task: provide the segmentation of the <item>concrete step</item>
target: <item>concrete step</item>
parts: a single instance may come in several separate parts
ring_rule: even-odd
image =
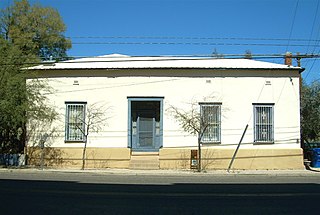
[[[131,152],[131,155],[135,157],[138,156],[159,156],[159,152]]]
[[[146,169],[150,170],[154,169],[159,169],[159,156],[152,155],[154,156],[148,155],[139,155],[137,156],[131,156],[131,159],[129,164],[129,168],[132,169],[139,169],[143,170]]]

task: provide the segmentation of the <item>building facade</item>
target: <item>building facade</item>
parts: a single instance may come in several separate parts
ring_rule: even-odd
[[[162,57],[132,57],[121,55],[109,55],[99,57],[74,60],[28,68],[37,74],[37,79],[46,81],[53,91],[46,95],[49,102],[59,114],[59,120],[54,121],[50,127],[54,132],[42,130],[39,132],[50,134],[46,141],[46,149],[45,160],[47,165],[78,168],[81,164],[83,147],[87,142],[86,159],[86,168],[132,168],[189,169],[191,164],[191,150],[197,150],[198,140],[197,135],[185,131],[173,113],[172,107],[187,115],[195,111],[206,123],[206,128],[201,138],[202,158],[201,164],[204,169],[226,169],[245,129],[248,126],[232,168],[237,169],[303,169],[303,157],[300,142],[300,74],[304,69],[297,67],[245,59],[186,58]],[[98,110],[102,119],[98,124],[98,129],[89,130],[88,137],[85,132],[91,113]],[[28,150],[33,152],[29,159],[36,163],[39,158],[38,144],[31,140],[28,144]]]

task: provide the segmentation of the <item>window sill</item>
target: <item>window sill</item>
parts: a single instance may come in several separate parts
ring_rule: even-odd
[[[271,145],[275,143],[270,141],[271,142],[266,142],[258,141],[253,143],[255,145]]]
[[[218,145],[222,143],[220,142],[201,142],[201,144],[206,145]]]
[[[80,140],[65,140],[64,142],[68,144],[77,143],[83,143],[86,141]]]

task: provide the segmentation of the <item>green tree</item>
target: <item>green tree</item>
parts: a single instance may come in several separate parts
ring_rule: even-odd
[[[46,94],[51,93],[51,89],[47,84],[45,79],[39,80],[28,70],[23,68],[27,67],[34,63],[50,59],[51,57],[62,59],[66,57],[66,52],[71,46],[71,42],[63,36],[65,27],[58,12],[54,9],[37,5],[31,6],[27,0],[15,1],[13,5],[1,11],[0,16],[0,119],[0,153],[19,153],[23,152],[26,141],[35,140],[43,128],[35,128],[35,125],[39,125],[46,124],[46,128],[50,128],[51,122],[57,118],[57,114],[54,108],[48,105]],[[30,80],[26,84],[26,77]],[[26,127],[29,126],[28,135]],[[29,129],[34,127],[34,132]]]
[[[1,151],[7,152],[12,151],[16,152],[22,150],[24,146],[23,142],[24,142],[25,131],[24,127],[25,119],[25,111],[23,105],[26,101],[25,86],[24,77],[20,70],[20,67],[15,65],[21,65],[21,52],[17,49],[1,38],[0,41],[0,84],[1,88],[0,93],[0,133]]]
[[[47,97],[41,93],[50,93],[52,92],[51,88],[47,85],[45,80],[33,79],[26,84],[26,77],[32,77],[32,74],[28,70],[22,69],[26,65],[24,64],[25,58],[21,51],[11,44],[1,38],[0,39],[0,84],[1,88],[0,93],[0,153],[22,153],[24,149],[25,143],[29,138],[31,130],[27,136],[26,127],[27,123],[32,124],[38,119],[38,125],[41,121],[52,122],[57,116],[57,114],[53,107],[47,105]]]
[[[50,7],[43,7],[38,4],[32,6],[27,0],[22,0],[20,1],[15,1],[13,5],[1,11],[0,22],[0,33],[4,39],[15,45],[22,53],[24,55],[31,57],[37,56],[44,60],[49,60],[50,58],[59,59],[65,59],[67,56],[66,52],[71,46],[71,41],[62,34],[66,31],[66,27],[61,18],[57,10]]]
[[[319,81],[316,81],[309,85],[305,83],[303,83],[301,93],[301,127],[302,139],[307,141],[310,142],[315,141],[319,141],[320,139],[320,85]]]

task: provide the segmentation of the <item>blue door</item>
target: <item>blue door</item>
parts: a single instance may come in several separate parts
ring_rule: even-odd
[[[137,143],[137,147],[141,149],[154,149],[155,147],[155,118],[150,118],[138,117],[137,124],[137,134],[136,139]]]
[[[158,151],[161,146],[162,148],[162,138],[163,134],[162,129],[162,99],[148,98],[137,98],[133,99],[129,99],[129,113],[128,146],[132,148],[133,151]]]

